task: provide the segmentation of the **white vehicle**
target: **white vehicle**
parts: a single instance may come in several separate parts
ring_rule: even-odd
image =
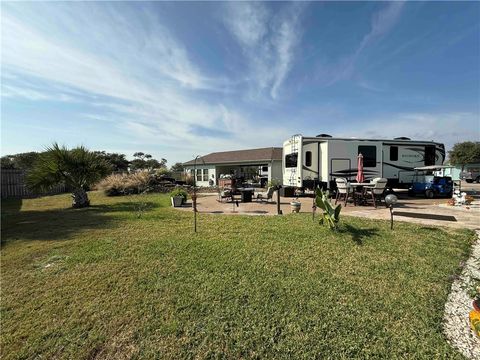
[[[282,165],[284,186],[312,189],[320,185],[325,188],[334,188],[335,178],[340,177],[353,181],[357,174],[357,160],[359,152],[363,155],[364,167],[364,175],[366,180],[378,177],[388,178],[388,188],[408,188],[412,181],[415,173],[414,168],[431,165],[442,165],[445,159],[445,149],[443,144],[430,141],[416,141],[403,137],[396,138],[392,140],[345,138],[335,138],[325,134],[321,134],[315,137],[304,137],[300,135],[294,135],[283,143],[283,160]]]

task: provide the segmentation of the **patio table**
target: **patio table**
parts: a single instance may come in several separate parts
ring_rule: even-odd
[[[242,203],[244,203],[251,202],[254,191],[254,189],[252,188],[240,188],[237,190],[241,192],[241,199]]]
[[[349,185],[357,189],[360,189],[360,191],[356,192],[356,194],[360,194],[361,196],[359,203],[359,205],[363,205],[366,204],[365,193],[365,188],[373,187],[375,185],[370,182],[357,183],[359,182],[355,183],[349,183]]]

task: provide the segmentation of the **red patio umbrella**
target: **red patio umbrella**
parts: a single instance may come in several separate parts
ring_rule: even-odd
[[[357,169],[358,169],[356,180],[359,184],[360,183],[364,182],[364,171],[363,160],[363,156],[360,152],[358,155]]]

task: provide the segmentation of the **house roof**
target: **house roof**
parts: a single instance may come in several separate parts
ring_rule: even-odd
[[[264,161],[266,162],[274,160],[282,160],[282,148],[276,147],[271,147],[267,148],[264,148],[241,150],[220,152],[216,152],[197,158],[197,164],[212,164],[235,163],[258,162]],[[183,166],[194,165],[194,160],[190,160],[190,161],[183,163]]]

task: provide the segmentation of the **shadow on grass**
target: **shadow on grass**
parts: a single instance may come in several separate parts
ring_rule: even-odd
[[[82,209],[53,209],[41,211],[19,211],[14,208],[2,209],[2,233],[1,244],[3,246],[10,241],[19,240],[68,240],[70,236],[80,231],[92,229],[111,228],[114,222],[119,220],[118,216],[113,216],[108,214],[125,212],[126,213],[136,214],[140,205],[145,213],[161,206],[153,202],[122,202],[109,205],[95,205]]]
[[[19,213],[22,205],[22,200],[21,198],[17,198],[3,199],[2,197],[2,217],[6,215],[6,213]]]
[[[344,224],[342,228],[338,229],[340,233],[346,233],[350,234],[351,237],[354,242],[358,245],[363,245],[363,242],[364,238],[369,238],[375,235],[377,235],[378,231],[377,229],[371,228],[368,229],[358,228],[348,224]]]

